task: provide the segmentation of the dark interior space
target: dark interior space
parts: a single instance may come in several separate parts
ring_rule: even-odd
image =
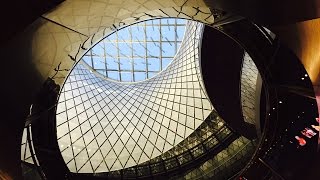
[[[52,77],[45,65],[54,64],[50,58],[63,62],[73,55],[86,50],[85,45],[90,44],[89,50],[97,43],[104,27],[88,27],[88,32],[82,29],[82,23],[87,20],[94,22],[99,21],[94,17],[102,15],[100,21],[110,25],[117,31],[116,26],[109,22],[132,16],[127,14],[132,2],[128,2],[126,8],[114,15],[110,15],[112,10],[124,2],[106,2],[106,12],[85,11],[86,5],[78,9],[59,10],[71,2],[76,4],[74,0],[36,0],[26,1],[12,0],[1,5],[1,14],[3,18],[3,26],[0,37],[0,51],[3,56],[4,79],[2,91],[4,97],[0,131],[0,137],[3,137],[0,152],[0,179],[158,179],[164,178],[173,179],[194,178],[238,179],[317,179],[320,162],[319,141],[319,133],[308,139],[300,134],[306,127],[316,131],[311,125],[319,125],[315,120],[318,116],[319,104],[316,99],[320,94],[320,70],[317,43],[310,40],[318,37],[320,25],[317,20],[320,16],[320,4],[317,0],[307,1],[263,1],[247,0],[243,1],[229,0],[205,0],[201,3],[212,10],[218,10],[231,16],[236,15],[241,17],[223,23],[213,28],[205,25],[201,38],[200,67],[204,86],[208,97],[217,113],[214,117],[221,117],[226,124],[222,128],[206,119],[207,126],[199,126],[191,137],[207,136],[205,140],[192,149],[166,159],[159,159],[120,170],[103,173],[80,173],[70,171],[59,148],[56,125],[56,108],[59,96],[54,88],[46,86]],[[245,53],[248,53],[261,75],[261,88],[259,104],[254,104],[259,112],[258,122],[262,131],[257,130],[257,125],[245,122],[241,90],[241,82]],[[64,32],[53,28],[47,31],[51,33],[66,33],[70,41],[65,41],[62,35],[55,40],[59,48],[53,56],[39,53],[43,60],[49,59],[47,63],[36,61],[36,50],[49,44],[35,45],[42,37],[42,28],[53,22],[60,28],[68,29]],[[35,165],[21,160],[21,144],[24,128],[30,125],[32,130],[27,139],[33,146],[32,160],[39,162]],[[214,158],[232,149],[233,143],[243,137],[253,142],[239,152],[242,156],[225,155],[235,158],[222,163]],[[75,26],[61,25],[53,14],[51,19],[43,15],[49,12],[64,13],[68,16],[71,11],[90,14],[90,18],[75,15]],[[167,6],[165,2],[147,3],[145,8],[135,7],[143,17],[150,15],[147,7],[160,6],[155,11]],[[208,128],[217,129],[217,134],[207,135],[202,133]],[[41,114],[35,121],[26,121],[30,115]],[[306,144],[301,146],[295,136],[304,137]],[[215,166],[220,168],[206,167],[205,161],[216,162]],[[178,3],[182,12],[183,6],[194,3],[186,1]],[[66,80],[73,67],[64,69],[66,75],[62,80]],[[271,30],[277,38],[272,38],[264,27]],[[198,20],[196,16],[187,15],[183,18]],[[210,138],[217,140],[218,144],[210,145]],[[220,173],[213,177],[209,168]],[[58,83],[61,91],[65,83]],[[252,95],[253,99],[257,97],[256,93]],[[304,22],[309,20],[315,23]],[[75,35],[67,30],[74,31]],[[60,72],[55,66],[55,71]],[[219,20],[219,14],[215,18]]]

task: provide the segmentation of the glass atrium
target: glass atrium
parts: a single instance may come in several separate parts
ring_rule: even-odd
[[[185,26],[187,21],[183,19],[171,18],[165,18],[161,19],[155,19],[137,23],[121,29],[108,36],[96,45],[83,57],[83,61],[87,63],[92,69],[107,78],[122,82],[135,82],[145,80],[153,77],[161,71],[164,70],[173,59],[181,44],[185,29]]]

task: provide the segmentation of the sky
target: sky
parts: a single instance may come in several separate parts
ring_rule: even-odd
[[[85,62],[100,74],[111,79],[124,82],[135,82],[144,80],[152,77],[159,73],[161,70],[165,69],[172,60],[178,50],[184,35],[186,20],[174,18],[165,18],[161,19],[150,20],[138,23],[124,28],[108,36],[102,41],[97,44],[83,57],[83,61]]]

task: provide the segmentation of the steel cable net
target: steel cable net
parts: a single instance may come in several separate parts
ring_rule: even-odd
[[[171,149],[190,135],[208,116],[212,112],[213,108],[204,92],[199,67],[198,50],[203,24],[189,21],[186,26],[186,31],[179,50],[174,59],[168,67],[153,78],[140,82],[129,84],[125,84],[107,80],[98,76],[90,71],[86,65],[79,63],[72,71],[61,92],[57,109],[57,134],[59,147],[65,162],[71,172],[89,173],[98,172],[105,172],[122,169],[140,164],[158,156]]]
[[[255,107],[256,95],[257,91],[256,87],[258,75],[259,74],[258,70],[250,56],[246,53],[245,52],[244,57],[242,70],[241,77],[241,97],[242,107],[244,118],[245,121],[254,125],[257,117],[255,117]]]
[[[225,146],[222,144],[229,144],[227,139],[231,138],[231,136],[237,136],[226,126],[224,121],[223,121],[214,110],[209,116],[191,135],[174,147],[168,151],[161,155],[137,166],[121,170],[123,172],[115,171],[112,172],[107,176],[111,178],[125,177],[123,178],[148,177],[154,177],[160,174],[167,173],[171,175],[168,175],[174,179],[185,175],[180,173],[176,174],[175,173],[182,169],[186,172],[190,171],[187,164],[199,165],[203,163],[203,161],[199,159],[204,157],[207,158],[212,156],[219,152],[219,146]]]
[[[257,143],[256,141],[251,141],[242,136],[234,141],[230,144],[225,149],[221,151],[212,158],[206,161],[200,165],[188,172],[185,172],[183,175],[170,178],[168,179],[220,179],[222,180],[229,179],[236,174],[247,164],[255,150]]]

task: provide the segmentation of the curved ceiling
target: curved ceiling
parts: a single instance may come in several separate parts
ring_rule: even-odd
[[[142,163],[155,157],[169,150],[190,135],[206,118],[212,112],[212,107],[204,92],[201,82],[202,81],[199,69],[199,58],[198,54],[199,42],[202,31],[202,23],[188,22],[185,36],[180,49],[169,67],[153,78],[145,81],[132,84],[119,83],[100,78],[91,73],[89,69],[80,63],[73,69],[62,90],[57,109],[57,131],[58,141],[62,155],[71,172],[101,172],[121,169]]]
[[[129,12],[145,12],[156,9],[175,6],[182,9],[183,13],[177,12],[178,16],[185,14],[189,17],[195,17],[197,20],[197,10],[193,11],[184,9],[185,6],[191,7],[210,8],[201,1],[190,1],[186,3],[182,1],[148,1],[148,5],[142,6],[137,6],[131,1],[108,1],[107,6],[112,4],[112,8],[118,6],[123,8],[122,13],[117,13],[119,9],[115,10],[116,13],[111,13],[112,15],[107,17],[108,10],[103,11],[95,9],[94,2],[100,3],[105,1],[73,1],[76,5],[70,3],[71,1],[67,1],[49,13],[53,15],[45,17],[59,21],[60,25],[42,18],[38,19],[23,32],[23,37],[17,37],[13,39],[12,44],[3,49],[4,55],[4,59],[11,59],[7,63],[8,67],[14,66],[17,70],[5,72],[10,78],[5,79],[5,84],[15,87],[5,91],[10,100],[6,101],[11,110],[5,113],[5,119],[13,119],[9,121],[4,126],[4,131],[0,131],[3,137],[8,137],[8,140],[4,140],[4,144],[10,144],[10,147],[4,148],[1,154],[1,161],[9,163],[5,167],[9,174],[15,177],[15,174],[20,174],[19,170],[19,166],[20,159],[16,157],[19,152],[11,143],[15,144],[19,144],[19,138],[17,138],[22,132],[22,128],[24,123],[21,119],[27,115],[29,106],[32,102],[32,99],[41,86],[45,79],[54,75],[58,70],[55,68],[62,67],[55,79],[60,86],[64,82],[68,69],[75,63],[69,59],[68,55],[73,56],[78,50],[77,48],[87,41],[88,36],[97,33],[100,28],[91,23],[92,26],[82,26],[84,21],[90,22],[102,20],[104,22],[103,26],[107,27],[111,27],[113,23],[118,23],[117,19],[125,19],[120,15],[127,14],[133,15]],[[84,29],[92,34],[82,36],[65,27],[78,27],[80,29]],[[99,19],[95,19],[95,12],[106,15]],[[25,16],[28,13],[15,13],[20,17]],[[77,15],[76,17],[64,18],[60,15],[66,15],[63,17],[69,17],[73,15]],[[164,11],[170,16],[174,14],[169,11]],[[67,12],[78,13],[82,12],[84,16],[80,14],[71,14]],[[205,17],[199,19],[204,22]],[[10,21],[11,23],[10,17],[5,19]],[[22,77],[21,74],[28,74]],[[26,9],[23,5],[21,9]],[[21,50],[17,54],[17,49]],[[295,13],[301,11],[293,11]],[[93,42],[97,42],[94,38]],[[133,8],[128,8],[132,5]],[[14,113],[11,112],[14,108]]]

